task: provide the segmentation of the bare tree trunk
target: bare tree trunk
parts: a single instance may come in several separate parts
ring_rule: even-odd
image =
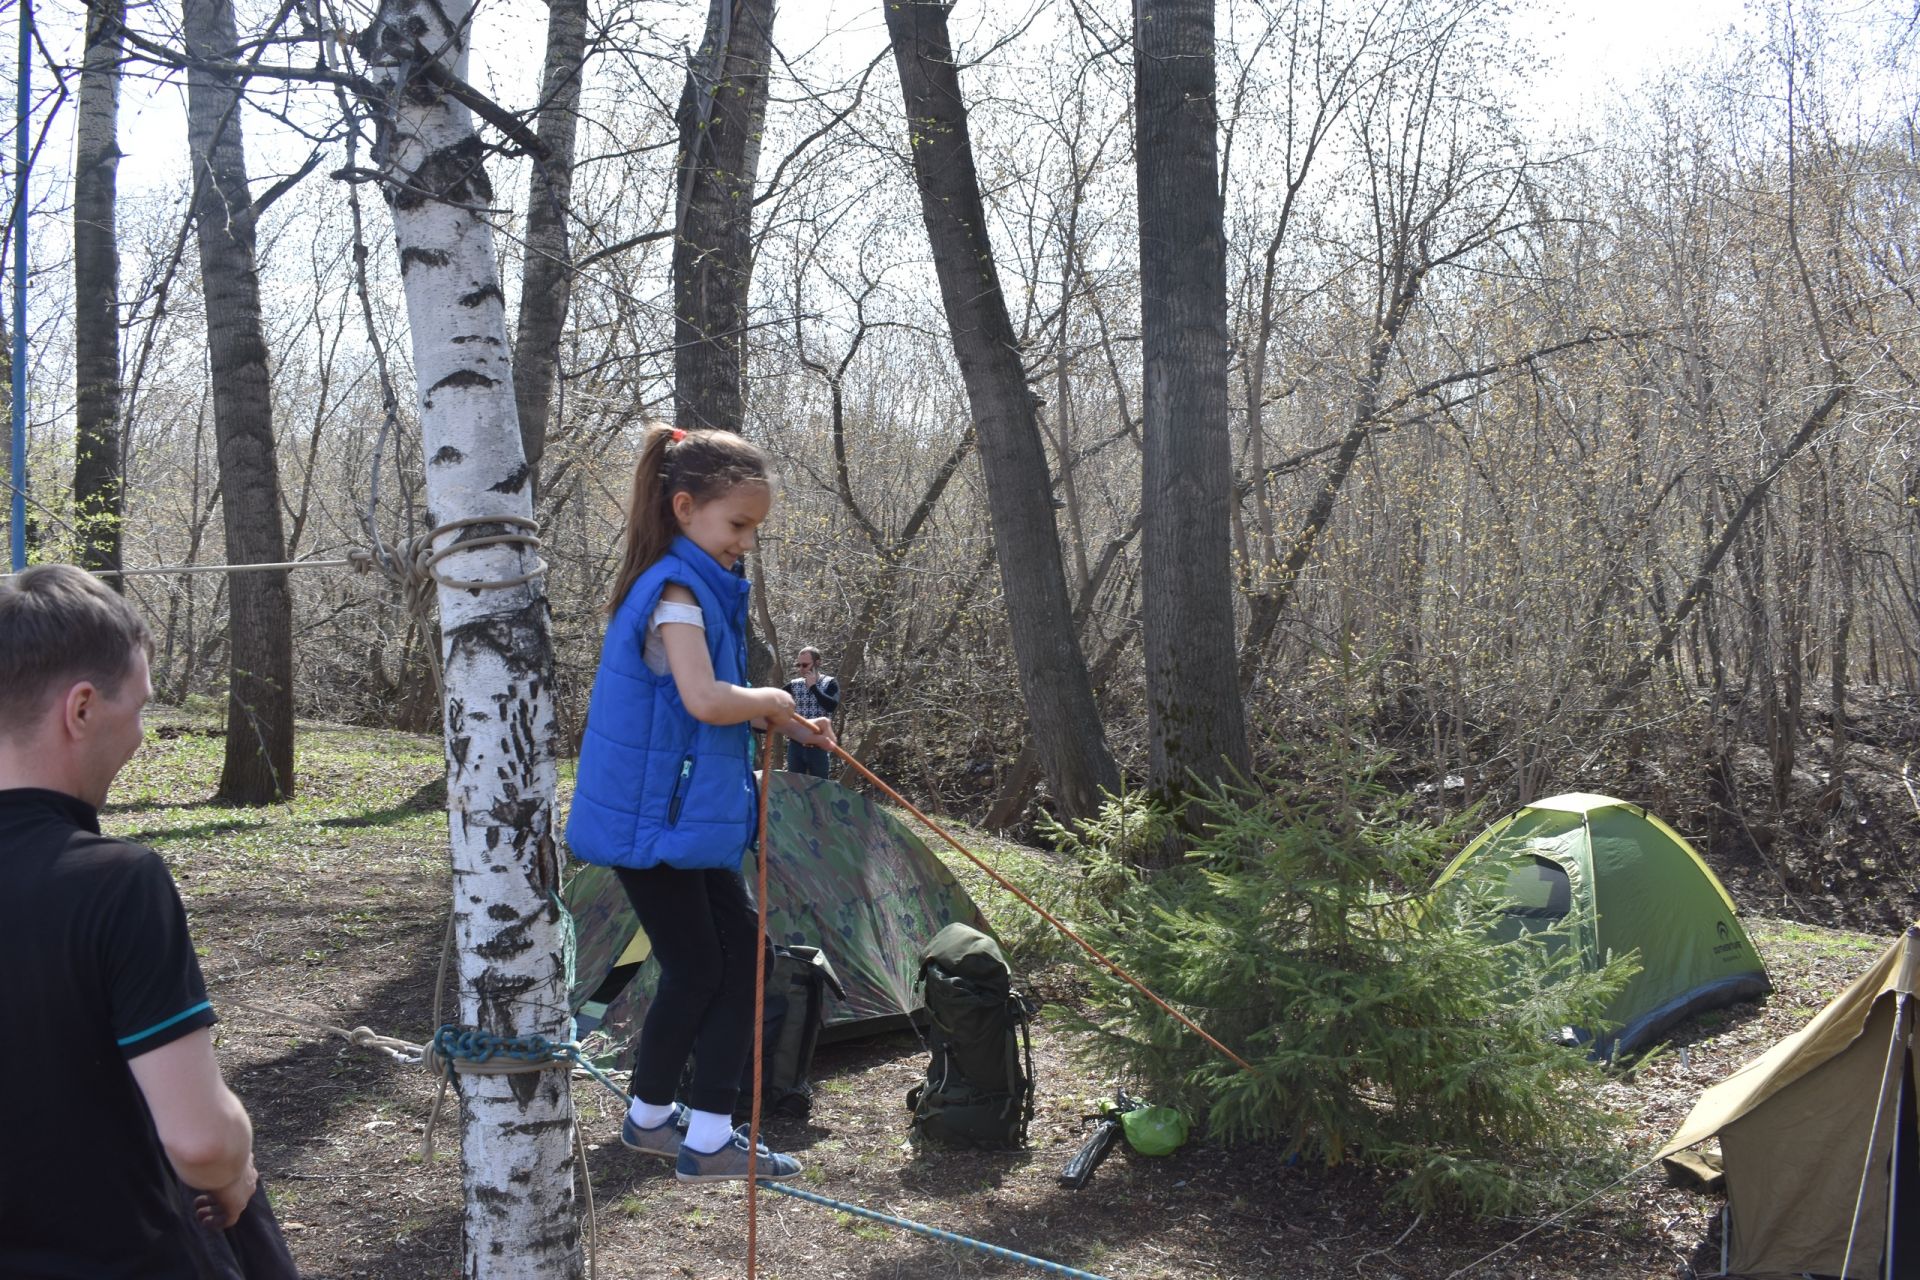
[[[1828,607],[1829,687],[1829,727],[1832,744],[1828,758],[1829,780],[1822,807],[1837,808],[1846,796],[1849,746],[1849,728],[1846,708],[1851,669],[1848,647],[1856,609],[1856,555],[1852,534],[1833,497],[1837,485],[1823,476],[1828,554],[1833,563],[1835,581]]]
[[[914,169],[948,323],[974,418],[1012,638],[1035,748],[1063,817],[1085,817],[1096,812],[1103,791],[1117,790],[1120,776],[1108,748],[1083,653],[1075,639],[1043,443],[988,235],[966,115],[947,27],[948,3],[887,0],[883,7],[902,87]]]
[[[537,553],[524,543],[491,541],[531,523],[533,504],[508,362],[504,310],[490,225],[473,210],[495,202],[469,112],[448,91],[464,78],[471,5],[461,0],[385,0],[359,42],[370,76],[386,92],[373,104],[411,329],[423,440],[428,508],[439,523],[477,522],[435,538],[439,549],[478,544],[441,562],[438,602],[442,624],[449,818],[461,1022],[491,1035],[567,1038],[567,1004],[559,929],[560,861],[552,822],[556,774],[549,608],[540,580],[517,581],[537,569]],[[460,1076],[465,1215],[463,1276],[573,1279],[584,1274],[570,1136],[573,1114],[566,1071]],[[467,590],[449,580],[503,585]]]
[[[886,608],[892,604],[905,565],[945,491],[975,443],[974,433],[969,427],[937,469],[915,507],[898,533],[889,538],[862,508],[853,494],[846,459],[843,398],[840,377],[852,355],[850,351],[831,381],[831,417],[837,477],[842,504],[868,538],[881,565],[878,574],[866,592],[854,625],[838,656],[837,677],[844,689],[854,686],[864,669],[870,644]]]
[[[1223,204],[1218,181],[1213,0],[1139,0],[1135,10],[1136,142],[1142,287],[1143,386],[1142,606],[1152,785],[1166,796],[1186,793],[1193,782],[1215,782],[1250,773],[1251,760],[1236,673],[1229,517],[1233,496],[1229,433]]]
[[[86,36],[75,130],[74,225],[76,424],[74,497],[82,566],[93,571],[118,570],[122,567],[122,519],[124,510],[119,422],[121,402],[118,340],[117,159],[117,109],[124,0],[89,0],[86,17]],[[107,579],[116,590],[124,591],[124,580],[116,574]]]
[[[757,634],[750,639],[750,651],[758,662],[757,683],[772,685],[784,683],[779,657],[781,650],[778,634],[770,608],[765,576],[754,581],[752,591],[754,614],[757,621]],[[771,576],[771,569],[766,558],[766,548],[756,549],[763,574]],[[751,641],[758,641],[760,648],[755,648]]]
[[[188,75],[189,144],[194,166],[194,213],[204,292],[227,558],[233,564],[275,563],[286,559],[268,369],[255,256],[256,213],[248,187],[239,99],[240,86],[232,75],[194,65]],[[230,588],[230,670],[226,749],[219,796],[232,803],[262,805],[294,794],[291,598],[285,570],[233,573]],[[183,26],[188,55],[197,61],[231,62],[237,42],[230,0],[183,0]]]
[[[766,97],[773,0],[712,0],[705,37],[691,64],[678,113],[680,139],[678,231],[672,265],[675,305],[675,422],[682,427],[740,431],[744,418],[742,368],[751,262],[750,219]]]
[[[1008,830],[1027,813],[1033,790],[1040,775],[1031,735],[1000,779],[998,792],[981,824],[987,830],[997,832]],[[1121,628],[1109,641],[1105,650],[1094,662],[1091,674],[1097,688],[1105,684],[1118,660],[1131,641],[1130,628]]]
[[[525,460],[531,474],[537,475],[547,438],[561,337],[569,307],[572,265],[567,226],[571,197],[581,76],[588,21],[586,0],[548,0],[549,20],[541,100],[535,129],[547,155],[535,158],[531,174],[521,298],[512,359],[517,412]]]
[[[1325,528],[1331,519],[1345,483],[1366,442],[1380,429],[1377,419],[1382,378],[1394,343],[1425,275],[1412,273],[1394,295],[1395,303],[1382,320],[1365,371],[1357,380],[1353,414],[1318,490],[1269,585],[1252,599],[1240,657],[1239,686],[1250,691],[1281,617]]]
[[[820,375],[827,385],[829,397],[829,423],[836,491],[843,510],[868,543],[879,564],[878,572],[866,589],[847,638],[836,657],[835,672],[844,689],[854,686],[865,667],[870,644],[886,610],[892,605],[907,560],[950,482],[976,442],[970,424],[934,473],[920,499],[897,533],[888,534],[863,506],[854,491],[846,433],[845,376],[871,330],[863,308],[872,291],[871,285],[853,300],[856,332],[838,361],[831,367],[807,353],[800,314],[805,308],[796,303],[795,348],[801,366]]]

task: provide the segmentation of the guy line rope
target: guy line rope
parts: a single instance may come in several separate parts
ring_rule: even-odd
[[[769,1183],[770,1190],[925,1236],[1078,1280],[1104,1280],[1095,1274],[917,1222],[778,1183]],[[758,1158],[762,1105],[766,965],[755,965],[755,1007],[746,1191],[747,1207],[746,1280],[755,1280],[757,1264]],[[955,847],[991,877],[1134,986],[1144,988],[957,841],[858,762],[835,742],[828,748]],[[759,934],[763,939],[767,933],[768,801],[778,729],[770,726],[764,734],[759,792],[756,901]],[[1190,1026],[1194,1026],[1148,990],[1147,994]],[[1232,1058],[1232,1054],[1201,1030],[1201,1035]]]
[[[1073,929],[984,861],[835,742],[828,748],[876,788],[912,815],[1114,975],[1122,979],[1242,1069],[1254,1070],[1247,1062],[1077,934]],[[747,1190],[747,1280],[754,1280],[757,1263],[757,1158],[761,1117],[765,987],[765,965],[756,966],[754,1034]],[[1100,1280],[1086,1272],[900,1218],[771,1182],[771,1190],[906,1229],[932,1238],[971,1247],[991,1255],[1022,1262],[1051,1273]],[[759,832],[756,899],[761,937],[767,930],[767,836],[768,802],[777,729],[769,727],[764,740],[759,795]]]

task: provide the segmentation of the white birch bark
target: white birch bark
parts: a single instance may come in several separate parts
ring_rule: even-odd
[[[532,501],[517,417],[491,226],[475,210],[493,202],[469,111],[442,92],[448,74],[464,80],[469,0],[385,0],[360,42],[372,78],[386,90],[377,152],[395,228],[413,343],[431,523],[508,515],[532,519]],[[542,581],[503,590],[438,589],[443,637],[449,813],[461,1021],[490,1033],[566,1038],[568,1019],[557,907],[559,863],[553,828],[555,753],[548,605]],[[465,1204],[464,1276],[491,1280],[580,1277],[584,1271],[573,1186],[572,1111],[566,1071],[459,1076]],[[535,567],[533,550],[510,544],[453,554],[439,564],[444,579],[504,582]],[[441,536],[437,546],[515,531],[506,525],[481,524]]]

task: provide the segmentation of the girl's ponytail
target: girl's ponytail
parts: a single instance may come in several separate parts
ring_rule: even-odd
[[[667,551],[678,531],[663,480],[668,445],[672,442],[673,427],[657,423],[646,426],[641,452],[634,473],[623,540],[621,560],[610,599],[604,608],[611,617],[641,574]]]
[[[708,501],[741,484],[769,484],[770,463],[765,452],[734,433],[715,430],[684,431],[659,423],[647,425],[634,475],[619,569],[605,611],[612,616],[640,576],[667,552],[680,530],[670,504],[674,492],[688,491],[698,503]]]

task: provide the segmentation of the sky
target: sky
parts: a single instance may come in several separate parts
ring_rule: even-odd
[[[1546,63],[1522,104],[1543,128],[1566,128],[1610,95],[1612,84],[1631,85],[1668,64],[1692,61],[1730,28],[1750,26],[1745,0],[1613,0],[1559,4],[1522,0],[1514,6],[1513,26],[1534,41]],[[185,168],[184,88],[130,82],[123,96],[121,190],[129,198],[154,187],[171,188]],[[535,97],[545,6],[537,0],[480,0],[469,79],[506,103],[525,105]],[[884,28],[875,0],[788,0],[777,9],[775,39],[790,56],[819,43],[840,46],[861,63],[884,43]],[[59,56],[76,55],[79,5],[72,0],[45,0],[37,7],[44,38]],[[262,175],[270,170],[271,144],[255,116],[249,120],[249,149],[259,157],[253,167]],[[46,153],[48,162],[64,171],[71,166],[71,130],[57,128]],[[965,30],[968,8],[981,0],[962,0],[954,16],[956,34]],[[696,6],[684,6],[688,41],[698,39]]]
[[[1515,30],[1532,38],[1547,64],[1535,82],[1528,103],[1539,122],[1556,127],[1568,127],[1620,90],[1629,88],[1671,66],[1687,65],[1732,30],[1752,31],[1757,25],[1744,0],[1626,0],[1550,5],[1519,0],[1512,20]]]

